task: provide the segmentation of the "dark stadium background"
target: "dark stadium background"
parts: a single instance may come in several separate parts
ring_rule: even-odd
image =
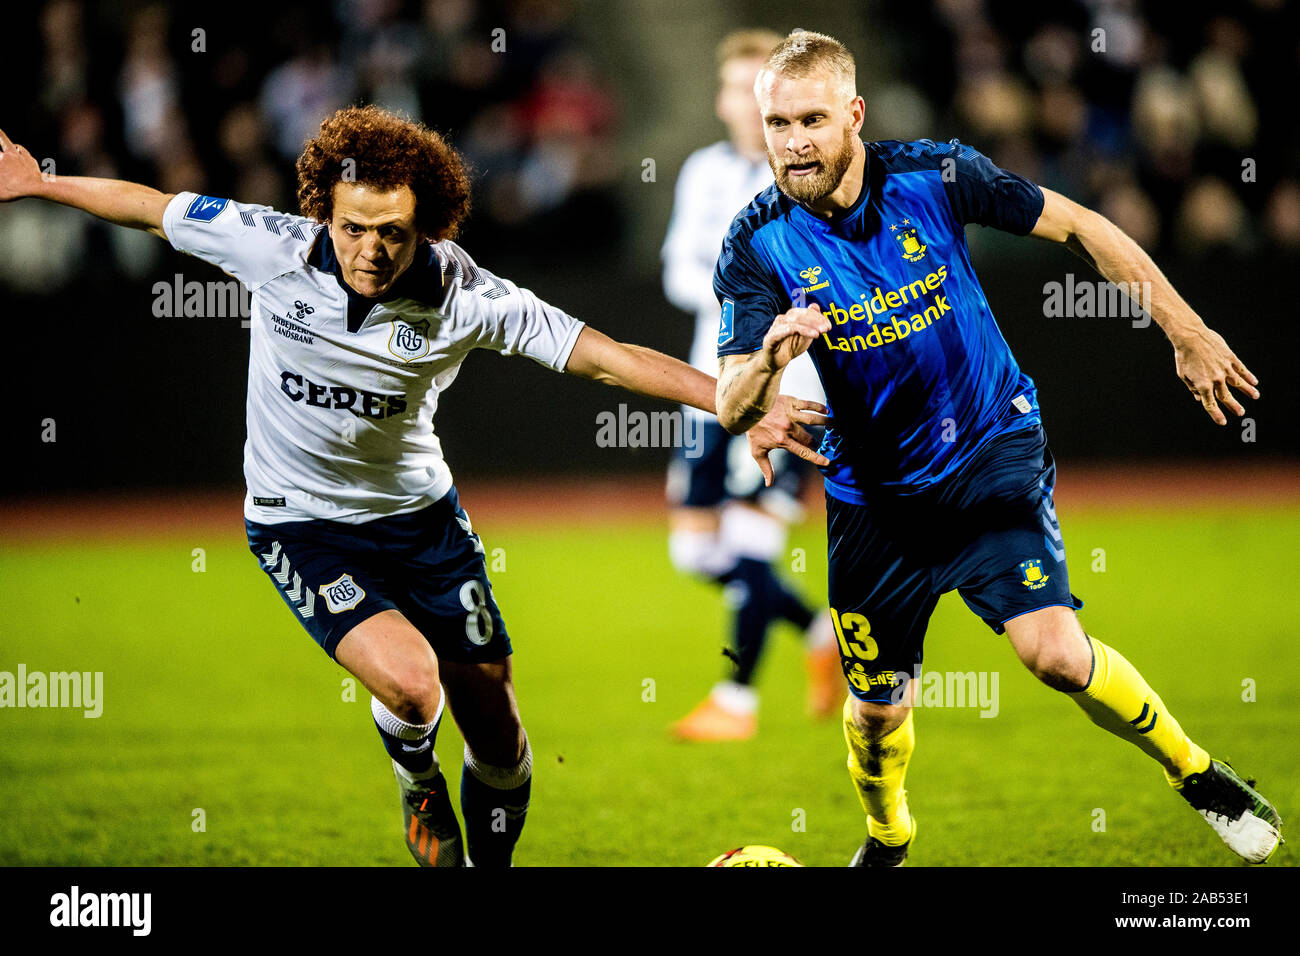
[[[962,138],[1004,165],[1107,213],[1145,245],[1190,303],[1260,377],[1264,399],[1248,406],[1257,441],[1245,444],[1238,421],[1215,429],[1173,375],[1172,353],[1156,326],[1136,331],[1124,319],[1043,317],[1043,284],[1091,272],[1062,249],[976,229],[970,233],[976,264],[1005,335],[1038,386],[1050,439],[1062,461],[1293,460],[1300,456],[1295,360],[1300,347],[1291,283],[1300,264],[1300,131],[1293,98],[1300,87],[1300,9],[1281,0],[1224,3],[1004,2],[582,2],[578,0],[341,0],[331,3],[59,3],[7,7],[0,128],[63,174],[104,175],[271,204],[294,212],[292,165],[303,131],[334,107],[364,100],[415,113],[463,148],[477,170],[476,210],[461,240],[476,260],[613,335],[685,356],[694,321],[667,304],[660,291],[658,253],[681,160],[724,134],[712,114],[714,42],[739,26],[818,29],[843,39],[857,55],[869,138]],[[230,487],[240,484],[248,335],[237,318],[155,318],[153,283],[226,277],[143,234],[125,237],[74,212],[29,200],[0,207],[0,311],[6,322],[8,457],[0,492],[15,497],[74,490]],[[667,452],[596,447],[596,415],[623,402],[650,409],[663,406],[548,372],[528,361],[477,353],[444,398],[435,423],[454,473],[463,476],[659,472]],[[1107,52],[1090,51],[1092,30],[1105,29]],[[42,442],[43,420],[55,419],[57,441]],[[504,29],[506,52],[492,53],[493,30]],[[193,29],[204,30],[205,52],[193,52]],[[1254,160],[1255,181],[1242,182],[1243,160]],[[654,160],[655,182],[642,181],[646,158]]]

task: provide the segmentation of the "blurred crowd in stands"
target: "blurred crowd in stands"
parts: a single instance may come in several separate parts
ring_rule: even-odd
[[[63,174],[129,178],[169,191],[188,189],[296,210],[292,161],[324,116],[340,105],[367,100],[422,119],[448,134],[477,170],[477,196],[467,237],[505,251],[615,249],[628,224],[620,214],[619,189],[635,188],[641,169],[620,170],[618,144],[637,132],[621,120],[622,103],[581,38],[579,0],[337,0],[314,3],[117,4],[54,0],[24,9],[32,21],[26,58],[36,66],[8,82],[2,126]],[[1289,0],[1052,0],[913,0],[863,4],[865,48],[856,50],[867,96],[867,137],[963,139],[1005,166],[1103,211],[1144,245],[1158,252],[1196,256],[1300,251],[1300,131],[1294,99],[1300,87],[1300,11]],[[0,240],[13,254],[0,280],[36,293],[56,274],[72,279],[107,268],[143,279],[160,256],[149,237],[96,227],[47,204],[25,203],[0,211]],[[654,92],[628,84],[628,96],[653,102]],[[610,0],[637,15],[633,0]]]
[[[1102,211],[1148,249],[1194,257],[1300,252],[1300,122],[1295,99],[1300,87],[1300,13],[1294,0],[1055,0],[1051,2],[1003,2],[999,0],[916,0],[881,4],[878,55],[888,57],[887,81],[868,101],[869,131],[895,138],[954,135],[977,146],[998,163]]]

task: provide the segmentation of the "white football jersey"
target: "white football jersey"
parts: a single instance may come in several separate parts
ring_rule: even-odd
[[[414,262],[382,300],[362,297],[343,283],[325,226],[306,218],[224,199],[180,192],[169,202],[162,220],[165,234],[176,249],[213,263],[246,285],[251,295],[251,341],[246,412],[248,438],[245,446],[246,518],[265,524],[321,518],[354,524],[426,507],[446,494],[453,482],[432,424],[440,393],[450,386],[469,350],[480,348],[524,356],[562,372],[584,324],[524,289],[477,266],[459,246],[447,240],[420,248]]]
[[[713,274],[724,238],[735,216],[757,195],[773,183],[773,176],[765,158],[752,163],[729,142],[723,141],[694,152],[683,165],[676,184],[673,210],[662,252],[665,296],[677,307],[696,314],[696,327],[689,364],[711,376],[718,375],[717,339],[722,310],[713,292]],[[810,357],[805,353],[790,363],[782,377],[781,393],[825,403],[824,391]]]

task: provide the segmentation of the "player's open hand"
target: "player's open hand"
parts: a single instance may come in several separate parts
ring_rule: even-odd
[[[805,425],[824,426],[830,423],[826,407],[817,403],[780,394],[772,408],[764,418],[746,432],[752,457],[757,462],[764,477],[765,485],[771,487],[774,477],[773,469],[768,456],[772,449],[782,448],[815,465],[824,466],[830,463],[812,447],[813,437]]]
[[[819,335],[832,329],[831,322],[821,313],[820,306],[815,303],[810,306],[793,308],[775,318],[763,340],[762,352],[765,363],[770,370],[775,371],[782,369],[797,356],[807,351]]]
[[[1216,424],[1227,425],[1227,418],[1219,406],[1219,401],[1240,418],[1246,411],[1229,389],[1235,389],[1254,399],[1259,399],[1258,380],[1235,355],[1221,336],[1207,327],[1203,326],[1196,331],[1179,337],[1174,343],[1177,374]]]
[[[0,203],[33,195],[42,181],[41,170],[35,158],[21,146],[13,143],[0,129]]]

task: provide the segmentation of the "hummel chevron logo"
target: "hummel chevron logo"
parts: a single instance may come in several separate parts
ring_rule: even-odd
[[[282,586],[285,595],[298,612],[301,618],[305,620],[314,616],[314,607],[317,596],[311,588],[304,589],[300,575],[292,570],[288,554],[282,554],[282,544],[278,541],[274,541],[271,552],[260,554],[265,569],[269,572],[279,559],[280,569],[271,574],[275,581]],[[305,599],[305,603],[301,607],[298,603]],[[292,574],[292,586],[288,585]]]
[[[488,299],[495,299],[509,294],[509,289],[498,279],[490,274],[483,274],[468,260],[459,257],[452,252],[444,271],[444,277],[459,279],[462,287],[466,292],[472,292],[489,281],[492,286],[481,291],[480,295]]]
[[[1145,734],[1151,731],[1155,727],[1158,717],[1158,713],[1151,707],[1149,702],[1144,701],[1141,712],[1138,717],[1128,722],[1141,734]],[[1148,723],[1148,714],[1150,715]]]
[[[306,241],[306,238],[296,224],[289,217],[278,214],[268,214],[261,218],[266,229],[276,235],[280,235],[279,226],[285,224],[287,233],[295,239]]]
[[[292,603],[296,604],[302,599],[303,593],[302,581],[298,573],[294,571],[293,576],[293,586],[285,593]],[[309,599],[309,603],[314,602],[314,597],[312,592],[308,589],[307,594]]]
[[[262,562],[268,569],[274,566],[278,561],[282,548],[280,541],[274,541],[271,552],[262,554]]]
[[[1050,495],[1044,480],[1040,479],[1039,486],[1044,493],[1040,504],[1041,511],[1040,520],[1046,534],[1044,539],[1045,545],[1054,558],[1059,562],[1064,561],[1065,551],[1063,545],[1063,538],[1059,525],[1054,506],[1051,502]]]
[[[471,523],[467,517],[463,518],[456,515],[456,520],[463,529],[473,540],[475,551],[478,553],[485,553],[484,547],[477,535],[473,533]]]

